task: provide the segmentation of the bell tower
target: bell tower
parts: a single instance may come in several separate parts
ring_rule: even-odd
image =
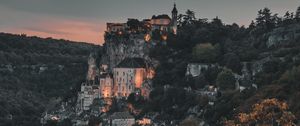
[[[174,1],[174,6],[172,12],[172,22],[171,29],[174,34],[177,34],[177,17],[178,19],[177,15],[178,17],[178,12],[176,7],[176,3]]]

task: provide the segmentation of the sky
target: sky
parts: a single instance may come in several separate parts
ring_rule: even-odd
[[[60,39],[65,39],[75,41],[86,42],[100,45],[104,42],[103,37],[106,26],[106,22],[126,22],[128,18],[136,18],[140,20],[153,17],[151,15],[166,14],[171,15],[174,1],[176,2],[179,13],[183,13],[188,9],[189,9],[195,12],[197,18],[206,18],[211,19],[217,16],[226,24],[236,23],[240,25],[249,25],[251,21],[255,19],[258,10],[266,7],[270,8],[273,13],[277,13],[281,16],[287,11],[294,12],[300,4],[300,0],[0,0],[0,32],[3,32],[19,34],[26,34],[30,36],[49,37]]]

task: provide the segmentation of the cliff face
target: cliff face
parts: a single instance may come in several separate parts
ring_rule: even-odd
[[[113,68],[124,59],[127,57],[130,58],[143,58],[147,60],[149,60],[149,51],[151,47],[151,43],[145,42],[145,41],[142,35],[131,35],[128,40],[123,38],[121,39],[112,39],[106,40],[104,47],[105,53],[102,57],[101,62],[103,64],[108,64],[111,71]]]

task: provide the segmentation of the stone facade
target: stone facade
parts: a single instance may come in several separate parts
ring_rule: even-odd
[[[190,76],[195,77],[201,75],[202,73],[203,72],[209,69],[209,68],[218,67],[217,65],[211,64],[195,63],[189,63],[187,66],[186,75],[192,75]]]
[[[114,95],[118,98],[124,97],[128,97],[131,93],[135,92],[136,89],[141,89],[142,85],[142,84],[146,79],[150,79],[147,75],[147,66],[145,62],[142,58],[126,58],[116,67],[115,67],[113,71],[114,81]]]
[[[107,23],[107,30],[106,31],[110,33],[113,32],[124,32],[127,27],[127,24],[125,23]]]
[[[79,102],[77,109],[78,109],[77,111],[79,112],[84,110],[88,110],[90,109],[90,105],[92,104],[94,99],[96,98],[100,98],[100,96],[99,87],[95,85],[92,85],[87,83],[83,83],[81,87],[81,90],[78,94],[78,104]]]
[[[133,126],[131,125],[135,124],[135,118],[127,112],[115,112],[117,113],[113,113],[110,118],[111,124],[111,126]]]
[[[113,87],[113,79],[112,75],[107,73],[102,73],[104,74],[100,75],[99,80],[100,84],[99,89],[101,98],[102,97],[113,97],[113,91],[112,93]]]
[[[142,24],[142,25],[137,28],[138,29],[133,30],[128,27],[126,23],[107,23],[107,27],[106,32],[112,34],[116,33],[120,35],[124,33],[134,33],[138,31],[153,31],[158,30],[162,32],[170,32],[176,34],[177,30],[177,24],[178,12],[176,6],[176,4],[174,4],[174,5],[171,15],[172,13],[172,18],[170,18],[167,14],[157,15],[153,15],[151,19],[145,19],[139,23]],[[132,19],[127,19],[130,20]]]

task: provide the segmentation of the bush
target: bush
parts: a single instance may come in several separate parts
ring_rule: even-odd
[[[217,60],[217,58],[219,54],[219,48],[215,46],[214,46],[210,43],[207,43],[203,44],[197,44],[193,49],[192,55],[193,59],[192,60],[196,62],[207,63],[215,63]]]
[[[226,69],[225,70],[218,74],[216,82],[217,86],[222,90],[233,90],[235,89],[235,85],[236,81],[234,76],[232,72],[230,70]]]

